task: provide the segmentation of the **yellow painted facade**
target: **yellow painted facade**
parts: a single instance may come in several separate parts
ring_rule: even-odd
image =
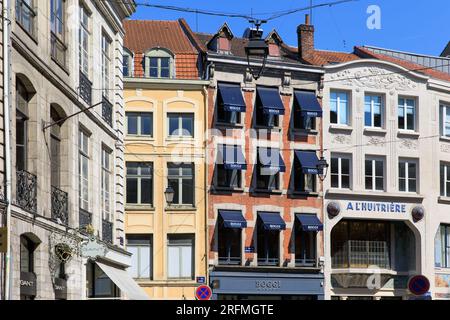
[[[125,80],[125,86],[124,95],[126,112],[153,112],[153,138],[147,138],[127,135],[125,139],[125,162],[153,162],[153,206],[126,205],[125,231],[127,235],[152,235],[152,279],[136,279],[152,299],[195,299],[194,291],[197,286],[196,277],[206,277],[207,263],[206,232],[206,194],[205,157],[206,107],[207,100],[204,81],[194,80],[162,80],[153,83],[147,79],[134,79],[130,81]],[[168,163],[174,162],[193,163],[195,187],[193,207],[168,207],[164,193],[168,185]],[[194,235],[194,266],[193,279],[168,279],[168,235],[185,234]],[[174,138],[168,136],[168,113],[194,113],[194,138]]]

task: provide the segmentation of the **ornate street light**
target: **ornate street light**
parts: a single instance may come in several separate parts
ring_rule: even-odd
[[[322,155],[317,164],[317,168],[319,172],[319,177],[321,181],[324,181],[327,175],[328,171],[329,165],[326,160]]]
[[[173,202],[175,192],[173,188],[170,186],[168,186],[164,192],[167,204],[170,206]]]
[[[259,79],[262,74],[266,64],[269,52],[269,48],[267,44],[263,38],[262,40],[262,30],[259,29],[261,25],[267,21],[263,20],[251,20],[250,23],[254,24],[256,28],[251,30],[249,36],[249,41],[245,49],[249,69],[252,75],[255,80]],[[252,60],[261,62],[261,66],[258,68],[252,68],[251,63]]]

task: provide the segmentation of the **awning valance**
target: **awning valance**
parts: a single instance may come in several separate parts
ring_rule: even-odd
[[[225,111],[232,112],[246,112],[246,106],[242,94],[241,89],[239,84],[218,83],[218,93],[222,101]]]
[[[262,222],[265,230],[285,230],[286,228],[286,224],[284,220],[282,218],[279,213],[269,212],[258,212],[258,215]]]
[[[219,214],[221,217],[224,223],[225,228],[241,229],[247,227],[247,222],[243,216],[241,211],[233,210],[219,210]]]
[[[217,164],[223,164],[227,170],[246,170],[247,166],[246,161],[244,155],[240,146],[230,145],[218,145],[218,155]]]
[[[113,282],[117,285],[122,292],[126,295],[128,299],[135,300],[149,300],[149,296],[145,292],[134,280],[129,274],[126,270],[121,269],[107,265],[96,260],[96,263],[110,279]]]
[[[299,107],[303,116],[314,117],[322,117],[323,112],[321,107],[315,94],[315,92],[309,91],[301,91],[295,90],[294,94],[297,104]]]
[[[317,174],[321,173],[317,167],[319,160],[317,156],[315,151],[301,151],[295,150],[295,154],[298,160],[299,161],[303,171],[303,173],[308,174]]]
[[[310,214],[297,214],[296,217],[297,219],[300,223],[302,227],[303,231],[312,231],[310,232],[317,231],[322,231],[323,229],[323,225],[316,215]]]
[[[278,115],[284,115],[285,109],[278,90],[277,88],[263,87],[257,87],[257,94],[262,107],[265,114]]]
[[[280,149],[270,148],[259,148],[258,151],[258,156],[259,162],[263,168],[267,171],[271,171],[275,173],[280,172],[285,172],[286,170],[286,166],[283,159],[281,155]]]

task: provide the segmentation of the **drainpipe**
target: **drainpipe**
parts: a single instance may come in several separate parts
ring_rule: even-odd
[[[11,92],[10,71],[10,20],[10,0],[3,0],[3,67],[4,73],[3,77],[4,81],[4,117],[5,169],[5,186],[6,216],[7,238],[7,251],[5,257],[5,267],[4,300],[11,300],[10,286],[11,276],[11,178],[11,171],[10,128],[10,96]]]
[[[204,119],[205,127],[205,133],[204,137],[205,141],[205,157],[204,162],[205,160],[204,171],[204,183],[205,189],[204,193],[205,219],[205,257],[204,255],[205,263],[205,276],[206,284],[209,285],[209,269],[208,271],[209,263],[208,264],[209,256],[209,235],[208,212],[209,211],[208,204],[209,204],[208,199],[209,192],[208,187],[208,176],[209,171],[208,160],[208,143],[209,139],[208,120],[208,104],[209,96],[208,87],[204,86],[203,88],[205,103]],[[207,70],[207,77],[209,78],[209,64]]]

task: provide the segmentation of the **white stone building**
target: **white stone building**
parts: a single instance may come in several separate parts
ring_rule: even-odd
[[[134,1],[124,2],[57,0],[46,1],[28,0],[14,0],[10,5],[12,21],[11,45],[11,98],[10,113],[11,123],[12,187],[11,216],[11,299],[81,299],[103,297],[133,297],[132,293],[120,291],[113,278],[125,274],[130,263],[130,254],[124,250],[123,174],[124,170],[123,145],[124,110],[122,92],[122,52],[124,31],[121,22],[135,11]],[[78,234],[88,225],[92,225],[94,232],[108,248],[106,256],[94,263],[76,254],[66,264],[57,259],[57,250],[62,251],[61,243],[71,243],[71,234]]]

